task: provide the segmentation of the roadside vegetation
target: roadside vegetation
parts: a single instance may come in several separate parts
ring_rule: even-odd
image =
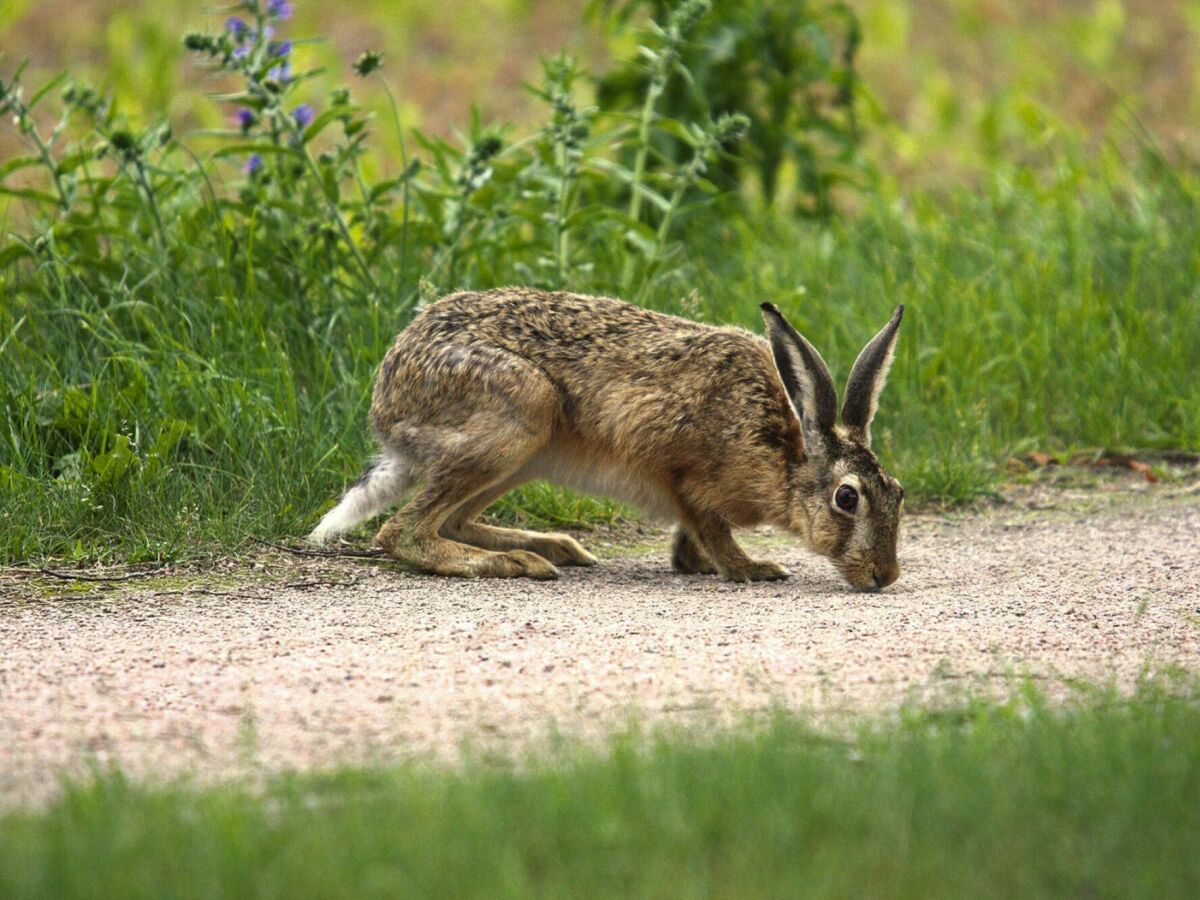
[[[1132,699],[1100,691],[1082,692],[1063,707],[1027,687],[1008,703],[971,702],[938,710],[905,709],[898,718],[835,734],[788,715],[710,736],[629,732],[599,750],[572,749],[550,760],[507,761],[477,757],[451,770],[418,764],[272,777],[264,786],[144,786],[112,773],[71,787],[48,808],[0,817],[0,892],[6,897],[182,897],[475,896],[880,897],[1188,897],[1200,892],[1200,708],[1193,688],[1170,682],[1144,685]]]

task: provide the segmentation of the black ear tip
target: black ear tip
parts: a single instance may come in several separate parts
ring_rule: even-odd
[[[896,320],[898,322],[902,320],[905,309],[905,305],[902,304],[897,306],[894,312],[894,317]]]
[[[778,314],[778,310],[776,306],[772,303],[768,302],[764,302],[760,304],[760,309],[764,312]]]

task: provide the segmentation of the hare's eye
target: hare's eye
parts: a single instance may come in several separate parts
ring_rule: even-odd
[[[848,485],[840,485],[836,491],[834,496],[834,500],[838,508],[848,513],[853,513],[857,506],[859,498],[858,492],[852,487]]]

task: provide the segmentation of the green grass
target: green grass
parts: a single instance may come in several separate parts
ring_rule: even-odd
[[[960,502],[995,490],[999,465],[1014,452],[1095,447],[1200,447],[1200,173],[1143,145],[1140,155],[1080,152],[1071,140],[1043,146],[1039,171],[996,160],[988,179],[927,194],[896,195],[883,177],[853,195],[845,216],[823,224],[790,218],[746,198],[696,204],[717,133],[709,122],[647,128],[648,141],[687,138],[706,149],[692,160],[648,169],[639,182],[650,201],[630,217],[630,160],[650,152],[625,117],[595,117],[573,93],[570,66],[546,66],[547,121],[541,130],[514,140],[476,123],[462,147],[382,126],[363,143],[367,121],[348,97],[314,76],[262,93],[263,72],[229,58],[224,81],[259,86],[215,106],[220,116],[253,113],[247,135],[175,135],[156,126],[135,127],[95,95],[73,88],[60,143],[40,161],[37,144],[58,91],[19,94],[8,71],[5,92],[31,155],[5,161],[0,187],[18,197],[7,209],[0,260],[0,559],[175,559],[235,549],[251,537],[286,538],[306,532],[373,452],[365,423],[374,369],[421,294],[515,283],[615,293],[622,282],[647,306],[761,330],[758,303],[774,300],[819,347],[839,378],[897,302],[908,306],[897,359],[874,432],[878,451],[918,501]],[[535,485],[501,502],[496,514],[541,525],[611,522],[622,508]],[[422,163],[405,181],[372,182],[368,173],[407,154]],[[193,40],[202,60],[218,60],[216,30]],[[299,100],[313,101],[317,122],[301,130],[294,117]],[[263,158],[255,175],[243,172],[252,151]],[[309,45],[297,43],[297,71]]]
[[[796,227],[743,221],[711,234],[733,252],[699,242],[702,256],[724,262],[707,272],[700,291],[710,300],[705,316],[755,325],[751,299],[775,299],[844,378],[858,348],[899,302],[908,307],[892,376],[882,399],[876,441],[882,455],[920,497],[957,501],[988,490],[997,478],[992,468],[1011,454],[1033,449],[1057,451],[1088,447],[1195,447],[1200,445],[1200,384],[1190,374],[1200,362],[1200,179],[1147,152],[1129,180],[1121,172],[1129,163],[1113,156],[1090,160],[1064,158],[1055,174],[1041,179],[1021,170],[1001,170],[983,190],[956,189],[938,199],[911,197],[887,206],[877,198],[863,215],[819,235]]]
[[[697,297],[682,282],[660,286],[646,299],[651,305],[759,330],[757,303],[778,301],[843,378],[859,347],[901,301],[909,310],[876,430],[877,449],[919,499],[963,500],[993,488],[996,465],[1016,451],[1087,446],[1200,447],[1200,336],[1198,183],[1191,172],[1143,164],[1133,178],[1113,184],[1091,164],[1078,163],[1049,184],[995,182],[989,190],[901,207],[877,199],[855,218],[824,228],[762,216],[689,222],[687,245]],[[346,302],[335,293],[302,289],[304,270],[278,282],[226,283],[219,258],[182,261],[182,276],[152,292],[117,286],[107,296],[72,288],[72,274],[44,261],[38,289],[10,292],[0,306],[0,425],[0,557],[178,557],[236,545],[249,535],[290,536],[305,532],[371,453],[365,421],[373,369],[407,314],[384,303]],[[616,508],[536,488],[507,502],[507,514],[547,522],[610,520]]]
[[[602,751],[570,749],[547,761],[515,765],[478,759],[450,771],[415,765],[272,778],[260,791],[234,785],[200,788],[139,786],[115,774],[75,786],[49,808],[0,818],[0,893],[7,897],[184,897],[561,896],[1188,897],[1200,892],[1200,707],[1195,693],[1144,686],[1132,700],[1103,692],[1054,707],[1031,691],[1006,704],[974,702],[942,712],[912,711],[839,737],[783,715],[764,728],[741,727],[708,735],[624,736]]]

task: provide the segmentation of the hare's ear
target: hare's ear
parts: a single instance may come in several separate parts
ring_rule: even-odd
[[[866,446],[870,446],[870,426],[878,405],[878,399],[885,383],[893,360],[894,350],[904,309],[902,304],[896,308],[889,322],[862,350],[854,364],[847,383],[842,410],[842,422],[852,436]]]
[[[836,423],[837,409],[836,391],[828,367],[819,353],[783,316],[773,304],[764,302],[761,306],[777,370],[793,406],[803,425],[806,436],[813,433],[824,435],[832,432]]]

